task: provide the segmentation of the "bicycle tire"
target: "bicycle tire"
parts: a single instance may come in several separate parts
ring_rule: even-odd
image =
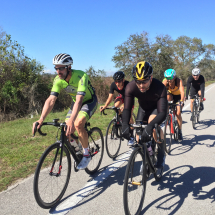
[[[164,167],[157,169],[156,167],[155,169],[154,176],[156,181],[159,182],[162,177],[164,169]],[[154,150],[154,155],[153,164],[155,165],[157,161],[158,151],[158,142],[157,144],[154,140],[155,145]]]
[[[71,169],[71,159],[70,154],[68,150],[64,144],[63,150],[63,154],[64,153],[61,165],[61,171],[60,175],[56,175],[59,171],[59,163],[60,153],[62,148],[60,147],[60,143],[57,142],[52,145],[48,147],[42,155],[37,166],[34,177],[33,187],[35,199],[39,206],[45,209],[48,209],[53,207],[60,201],[64,194],[67,188],[70,179]],[[52,164],[54,159],[56,155],[56,161],[53,167],[49,165]],[[58,187],[59,186],[63,187],[62,188],[62,189]],[[43,183],[47,183],[44,186]],[[51,172],[53,173],[51,176]],[[63,179],[64,177],[65,175],[65,179]],[[57,187],[56,189],[53,187]]]
[[[145,162],[144,155],[142,152],[140,147],[136,147],[133,151],[129,159],[125,174],[124,180],[123,195],[123,200],[124,210],[126,215],[135,214],[140,214],[141,211],[143,206],[146,190],[147,175],[146,174],[146,167]],[[142,163],[142,174],[140,170]],[[136,200],[139,196],[140,200]]]
[[[197,113],[197,120],[196,120],[198,124],[200,120],[200,115],[199,106],[198,106],[196,111]]]
[[[171,124],[171,119],[169,115],[168,115],[166,119],[164,130],[164,138],[165,146],[165,150],[169,155],[170,149],[171,151],[172,139],[171,126],[170,122]]]
[[[116,133],[114,132],[116,132],[115,128],[116,129],[114,125],[116,123],[116,119],[112,119],[109,124],[106,131],[105,144],[107,153],[109,157],[114,159],[115,158],[116,158],[119,152],[121,145],[121,143],[122,139],[117,137],[116,138]]]
[[[178,134],[179,132],[178,123],[179,122],[175,121],[174,132],[174,139],[177,143],[178,139]]]
[[[196,121],[196,106],[194,102],[193,106],[192,117],[192,123],[193,129],[195,129]]]
[[[104,140],[102,132],[99,128],[95,127],[94,127],[88,131],[88,136],[89,152],[91,156],[91,160],[87,167],[85,170],[88,174],[92,174],[96,172],[100,166],[102,161],[104,150]]]

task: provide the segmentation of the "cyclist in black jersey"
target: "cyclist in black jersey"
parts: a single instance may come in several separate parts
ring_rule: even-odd
[[[104,106],[100,106],[100,111],[102,111],[106,109],[109,104],[110,104],[112,100],[114,95],[114,91],[117,91],[119,94],[115,100],[114,102],[114,106],[119,108],[120,106],[121,113],[118,114],[121,114],[124,108],[124,99],[126,86],[128,85],[129,81],[128,81],[124,79],[125,75],[124,72],[120,71],[118,71],[113,75],[114,83],[113,81],[110,87],[110,90],[108,98]],[[131,136],[131,137],[129,141],[128,140],[128,145],[133,145],[134,141],[133,134],[133,129],[130,130]],[[133,120],[133,118],[131,117],[130,122],[130,123],[134,123]],[[131,116],[133,111],[134,106],[133,105],[131,112]]]
[[[165,151],[164,140],[163,142],[164,137],[162,129],[160,129],[160,135],[162,140],[161,144],[157,138],[154,129],[155,124],[159,125],[165,120],[167,113],[167,109],[168,105],[167,100],[167,94],[166,87],[158,80],[153,78],[153,70],[151,65],[148,62],[142,61],[138,63],[133,67],[132,73],[134,80],[129,83],[126,88],[125,93],[125,101],[123,114],[122,121],[123,121],[122,128],[122,136],[129,140],[129,121],[132,107],[135,97],[138,98],[139,106],[138,114],[136,121],[140,120],[144,123],[148,124],[144,131],[141,135],[142,141],[147,142],[151,140],[151,136],[153,135],[156,141],[160,143],[160,147],[158,149],[158,160],[156,165],[157,169],[163,167],[165,163]]]
[[[193,105],[194,97],[197,93],[201,98],[200,99],[200,110],[203,110],[204,108],[203,104],[204,98],[205,84],[205,80],[203,76],[201,75],[200,74],[200,69],[198,68],[194,68],[192,71],[192,75],[188,78],[187,83],[187,87],[185,100],[188,99],[188,95],[190,90],[190,96],[191,100],[190,105],[191,111],[192,112],[193,108]],[[192,121],[192,113],[191,114],[191,116],[190,120]]]
[[[39,129],[46,117],[51,111],[56,101],[61,89],[63,89],[70,94],[73,100],[71,107],[66,117],[66,121],[67,127],[66,135],[70,141],[71,135],[76,130],[77,130],[80,142],[83,148],[83,157],[80,163],[78,164],[77,169],[85,169],[91,160],[89,152],[88,139],[88,135],[86,131],[84,126],[88,119],[92,116],[95,111],[97,107],[97,98],[94,89],[91,84],[88,76],[84,71],[71,69],[71,65],[73,64],[73,60],[69,54],[60,54],[56,55],[53,59],[53,63],[58,74],[54,80],[52,89],[51,94],[46,101],[44,105],[40,119],[37,121],[39,124]],[[33,123],[32,133],[34,133],[35,123],[37,122]]]

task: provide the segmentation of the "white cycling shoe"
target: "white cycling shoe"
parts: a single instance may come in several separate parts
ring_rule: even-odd
[[[91,156],[89,155],[87,156],[83,156],[83,157],[80,163],[78,164],[77,169],[81,170],[86,168],[91,160]]]
[[[134,138],[131,137],[130,140],[129,140],[127,145],[130,146],[132,146],[134,143]]]

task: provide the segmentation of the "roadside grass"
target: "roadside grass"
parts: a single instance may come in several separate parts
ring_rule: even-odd
[[[39,119],[39,116],[35,116],[35,117],[31,119],[25,118],[15,120],[3,123],[0,124],[0,148],[1,146],[0,155],[0,191],[7,189],[7,187],[15,183],[19,179],[25,178],[35,172],[36,167],[40,157],[47,147],[55,142],[56,140],[57,129],[53,126],[43,126],[42,131],[47,133],[47,136],[43,137],[37,133],[35,137],[32,137],[31,131],[33,122]],[[93,116],[89,121],[92,127],[98,127],[102,130],[103,136],[105,136],[107,127],[110,121],[116,113],[110,110],[106,110],[107,115],[101,115],[99,109],[100,104],[97,109]],[[59,118],[61,123],[63,122],[68,111],[66,110],[61,112],[51,113],[48,116],[45,121],[51,122],[54,118]],[[134,112],[137,117],[137,111],[138,109],[137,102],[135,102],[136,106]],[[205,83],[207,86],[215,82],[215,81],[209,81]],[[111,102],[110,106],[114,104]]]
[[[34,118],[24,118],[16,120],[3,123],[0,124],[0,148],[1,146],[0,155],[0,191],[7,189],[7,187],[15,183],[18,179],[25,178],[35,172],[36,167],[39,160],[41,156],[45,149],[56,141],[57,128],[53,126],[43,126],[42,131],[48,134],[44,137],[36,133],[35,137],[32,137],[31,131],[33,122],[39,119],[39,116],[35,116]],[[92,127],[98,127],[102,130],[103,136],[105,136],[107,127],[111,119],[115,116],[115,112],[110,110],[106,110],[107,115],[101,115],[99,109],[100,104],[93,116],[89,121]],[[62,112],[50,113],[47,117],[45,121],[52,122],[53,119],[58,118],[63,122],[68,111],[66,110]],[[137,108],[136,106],[134,113],[137,114]],[[114,104],[111,102],[110,106]]]

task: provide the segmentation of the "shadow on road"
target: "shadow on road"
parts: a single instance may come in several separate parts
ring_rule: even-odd
[[[168,171],[163,175],[162,180],[159,184],[158,192],[167,188],[170,193],[169,193],[156,199],[149,204],[144,206],[144,208],[140,214],[144,214],[151,207],[155,204],[157,209],[163,209],[158,212],[162,213],[162,211],[171,215],[176,213],[180,208],[189,194],[192,194],[193,199],[197,200],[201,200],[210,199],[212,204],[215,200],[215,188],[213,188],[208,191],[204,191],[204,186],[207,190],[210,188],[206,187],[210,185],[214,182],[215,174],[215,168],[211,167],[198,167],[194,168],[189,165],[183,165],[185,166],[180,166]],[[157,182],[152,181],[151,185],[153,186],[157,185]],[[145,197],[147,199],[147,192]],[[150,193],[150,190],[146,191]]]

